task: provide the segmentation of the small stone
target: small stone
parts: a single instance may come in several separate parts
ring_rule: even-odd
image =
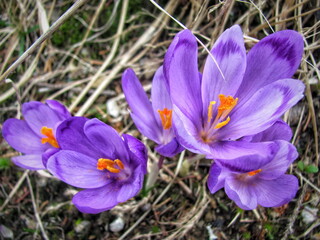
[[[82,221],[78,224],[75,226],[75,231],[76,233],[80,233],[84,234],[88,232],[90,228],[91,224],[89,221],[85,220],[83,221]]]
[[[147,203],[143,205],[142,208],[143,211],[147,211],[150,210],[151,206],[151,204],[149,203]]]
[[[306,206],[302,211],[301,213],[303,222],[305,222],[307,224],[314,222],[317,218],[317,215],[318,209],[309,207],[310,206]]]
[[[7,227],[3,225],[0,225],[0,232],[2,237],[4,238],[8,238],[12,239],[14,238],[12,230]]]
[[[125,224],[124,220],[120,217],[116,218],[112,223],[110,223],[109,227],[110,231],[115,232],[121,232],[119,231],[123,230]]]
[[[107,111],[111,116],[115,118],[119,116],[120,114],[120,109],[115,99],[111,99],[109,100],[108,100],[106,104],[107,108]]]
[[[209,226],[206,226],[207,232],[208,230],[209,240],[215,240],[219,238],[214,234],[212,230],[211,225],[207,225]]]

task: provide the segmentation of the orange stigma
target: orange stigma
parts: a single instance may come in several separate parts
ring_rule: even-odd
[[[220,102],[220,106],[219,104],[217,118],[220,118],[222,116],[224,119],[227,116],[236,105],[238,100],[238,98],[235,99],[231,96],[226,96],[222,94],[219,95]]]
[[[251,171],[247,173],[247,175],[252,176],[253,176],[261,172],[263,170],[261,169],[256,169],[258,170]]]
[[[50,128],[43,126],[45,127],[42,127],[40,131],[42,135],[45,135],[46,137],[41,139],[41,143],[43,144],[48,143],[52,145],[53,147],[58,148],[59,148],[59,145],[55,137],[54,136],[52,128]]]
[[[162,110],[158,110],[158,114],[159,113],[163,128],[166,130],[171,128],[172,124],[172,110],[167,110],[169,109],[165,108]]]
[[[99,170],[103,170],[105,169],[111,172],[112,173],[118,173],[122,170],[124,169],[124,165],[121,160],[117,159],[116,160],[112,160],[108,159],[100,158],[97,163],[97,169]]]
[[[217,103],[215,101],[211,101],[208,107],[208,116],[207,120],[210,125],[213,126],[210,128],[214,129],[218,129],[226,125],[230,122],[230,117],[228,116],[229,114],[236,105],[238,101],[238,98],[234,98],[231,96],[226,96],[222,94],[219,95],[220,104],[217,109],[218,111],[214,120],[212,124],[211,124],[213,112],[213,105]]]

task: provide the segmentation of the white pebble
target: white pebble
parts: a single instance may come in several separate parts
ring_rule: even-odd
[[[109,225],[110,231],[115,232],[121,232],[119,231],[123,230],[125,224],[124,220],[120,217],[117,218]]]

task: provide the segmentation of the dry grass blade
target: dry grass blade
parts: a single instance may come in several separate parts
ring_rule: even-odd
[[[222,189],[211,196],[205,184],[212,161],[186,150],[183,157],[186,164],[181,166],[178,157],[164,158],[162,169],[154,170],[146,184],[152,185],[135,197],[109,211],[95,215],[83,214],[76,209],[71,200],[73,195],[79,190],[44,174],[36,174],[36,179],[26,179],[29,171],[24,172],[10,162],[9,157],[17,156],[17,152],[1,139],[0,144],[0,223],[12,230],[16,239],[28,238],[69,239],[178,239],[185,240],[217,238],[225,240],[232,239],[316,239],[320,222],[316,219],[309,223],[303,221],[302,208],[318,209],[320,175],[315,173],[319,160],[320,66],[320,2],[312,0],[274,0],[270,1],[246,0],[229,0],[221,1],[199,0],[180,1],[172,0],[166,2],[154,0],[146,1],[125,0],[71,1],[20,0],[16,1],[0,1],[0,72],[2,80],[0,84],[0,131],[4,120],[21,115],[20,110],[21,103],[29,101],[44,101],[49,98],[60,101],[78,116],[100,119],[113,127],[120,133],[129,134],[141,139],[147,146],[150,160],[157,168],[158,158],[154,151],[155,144],[141,135],[132,121],[121,86],[121,73],[127,67],[133,68],[149,97],[154,72],[162,63],[167,50],[175,34],[183,29],[189,28],[199,39],[198,62],[202,73],[210,48],[222,32],[237,23],[243,31],[245,46],[248,51],[264,37],[275,31],[290,29],[296,30],[304,37],[305,45],[302,63],[293,78],[302,80],[306,86],[305,98],[284,115],[284,119],[295,132],[291,142],[297,147],[300,157],[290,167],[288,173],[297,176],[301,183],[297,196],[288,204],[276,209],[259,207],[256,211],[240,211]],[[114,232],[110,229],[111,222],[121,217],[124,224],[122,231]],[[182,172],[177,177],[177,170],[181,168]]]
[[[75,11],[84,4],[87,0],[78,0],[74,5],[57,20],[51,27],[28,48],[7,70],[0,76],[0,82],[4,79],[8,77],[9,74],[13,71],[31,54],[37,47],[54,33],[64,21],[74,14]]]

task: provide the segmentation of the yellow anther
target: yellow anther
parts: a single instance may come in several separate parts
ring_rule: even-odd
[[[124,169],[124,164],[118,159],[114,160],[114,161],[118,166],[119,167],[121,168],[119,169]]]
[[[212,113],[213,109],[213,105],[216,104],[216,101],[211,101],[208,108],[208,116],[207,120],[208,118],[208,123],[210,123],[212,119],[212,117],[213,111]]]
[[[172,110],[170,110],[166,108],[162,109],[164,110],[158,110],[158,114],[159,113],[162,125],[165,130],[170,129],[172,125]]]
[[[230,117],[228,117],[225,121],[218,123],[214,128],[214,129],[218,129],[228,124],[230,120]]]
[[[112,173],[119,173],[123,168],[124,170],[124,165],[121,160],[117,159],[116,160],[112,160],[108,159],[100,158],[97,163],[97,169],[99,170],[103,170],[105,169]]]
[[[107,165],[106,169],[111,172],[114,173],[118,173],[122,170],[119,169],[108,166]]]
[[[59,148],[59,145],[55,137],[54,136],[52,128],[49,128],[45,126],[43,127],[42,127],[40,131],[42,135],[45,135],[46,137],[41,139],[41,143],[43,144],[48,143],[52,145],[53,147],[58,148]]]

